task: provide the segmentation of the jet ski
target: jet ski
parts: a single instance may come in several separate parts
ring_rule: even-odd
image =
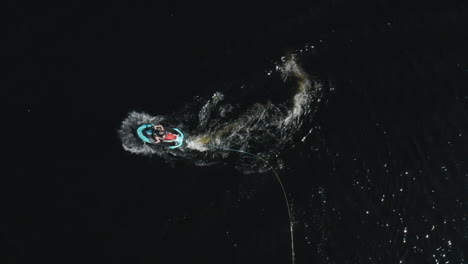
[[[179,148],[183,146],[185,142],[185,138],[184,134],[180,129],[176,128],[171,128],[157,129],[158,126],[153,124],[143,124],[138,127],[137,132],[138,137],[144,142],[157,146],[161,146],[170,149],[174,149]],[[159,138],[159,143],[156,139],[156,137]]]

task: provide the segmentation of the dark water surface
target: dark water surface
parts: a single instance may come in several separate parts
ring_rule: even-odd
[[[1,177],[2,209],[1,231],[3,243],[2,263],[287,263],[291,263],[288,217],[280,187],[271,172],[243,174],[227,158],[211,166],[198,167],[183,159],[168,163],[163,158],[132,155],[123,150],[116,132],[129,110],[143,111],[155,115],[165,115],[181,109],[196,98],[207,98],[220,91],[237,95],[231,101],[281,103],[292,94],[286,85],[265,85],[268,71],[284,56],[295,54],[304,70],[313,79],[321,82],[324,88],[319,107],[292,136],[294,143],[270,160],[282,178],[292,205],[297,263],[467,263],[468,253],[468,49],[468,7],[461,3],[438,6],[376,2],[366,3],[318,2],[309,6],[254,9],[236,6],[201,8],[175,7],[119,2],[89,6],[77,0],[59,6],[22,6],[12,3],[1,44],[3,59],[8,68],[2,81],[7,100],[5,128],[7,132],[5,170]]]

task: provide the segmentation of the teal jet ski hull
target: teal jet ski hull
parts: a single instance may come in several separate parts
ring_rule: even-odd
[[[137,134],[138,136],[143,142],[151,144],[156,146],[160,146],[165,147],[170,149],[174,149],[179,148],[183,146],[185,142],[185,136],[183,132],[179,129],[177,128],[171,128],[173,129],[168,128],[165,130],[177,136],[177,138],[173,140],[162,140],[162,142],[158,143],[156,143],[152,137],[153,137],[152,132],[153,134],[152,129],[154,125],[150,124],[142,124],[137,130]]]

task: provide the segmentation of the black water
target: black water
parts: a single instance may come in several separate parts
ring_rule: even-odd
[[[6,165],[1,177],[2,208],[1,231],[3,243],[2,263],[28,263],[41,261],[55,263],[291,263],[287,213],[279,186],[271,173],[243,174],[225,162],[206,167],[197,167],[182,161],[170,164],[161,159],[131,155],[123,151],[116,133],[121,121],[130,109],[156,114],[168,114],[199,96],[210,96],[215,92],[244,86],[251,93],[258,89],[255,84],[279,58],[308,44],[315,48],[300,61],[307,72],[325,84],[327,89],[316,117],[297,132],[297,143],[278,154],[285,167],[278,168],[292,203],[295,222],[296,263],[467,263],[468,195],[467,147],[468,61],[467,42],[468,10],[465,4],[453,3],[437,6],[377,1],[370,3],[321,2],[304,6],[283,6],[279,8],[249,9],[244,6],[176,7],[120,2],[92,5],[76,1],[56,6],[10,4],[1,43],[2,60],[7,68],[3,79],[8,109],[4,115]],[[264,95],[274,102],[283,100],[281,90]],[[304,142],[300,140],[312,127],[314,131]]]

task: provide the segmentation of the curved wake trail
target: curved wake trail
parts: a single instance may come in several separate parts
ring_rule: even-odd
[[[212,97],[203,102],[199,100],[182,111],[172,114],[170,118],[162,115],[152,116],[146,113],[130,112],[118,132],[125,150],[135,154],[156,155],[169,161],[183,159],[199,166],[209,165],[230,157],[230,153],[221,153],[211,150],[206,145],[222,146],[256,153],[267,160],[271,157],[276,157],[281,150],[290,145],[295,141],[304,122],[312,118],[310,114],[318,109],[322,91],[322,83],[312,80],[300,64],[296,55],[292,55],[288,58],[283,57],[281,63],[276,64],[276,69],[273,74],[269,73],[267,78],[276,81],[268,91],[272,93],[281,92],[287,89],[294,91],[291,98],[285,98],[284,102],[275,104],[268,100],[263,103],[258,102],[246,105],[220,92],[214,93]],[[141,142],[134,132],[141,123],[149,123],[162,124],[169,127],[179,127],[186,135],[186,147],[182,149],[169,150]],[[245,173],[261,172],[267,170],[264,164],[246,160],[242,157],[238,160],[231,160],[238,169]],[[266,78],[262,75],[262,79],[267,82]]]

